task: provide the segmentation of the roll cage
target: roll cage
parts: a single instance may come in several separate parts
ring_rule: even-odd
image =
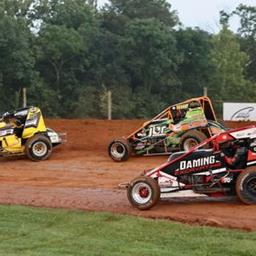
[[[173,105],[170,106],[165,109],[164,110],[149,121],[145,122],[142,126],[128,136],[127,135],[127,139],[129,139],[135,137],[137,133],[141,131],[145,127],[151,123],[153,123],[166,118],[177,122],[178,116],[182,117],[184,114],[185,109],[188,108],[189,104],[195,102],[197,102],[202,109],[203,109],[205,116],[207,120],[211,120],[215,122],[217,122],[217,120],[211,101],[208,97],[199,97],[195,98],[192,98],[183,102]]]

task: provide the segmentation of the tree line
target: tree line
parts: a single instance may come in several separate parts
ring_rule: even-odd
[[[222,101],[256,101],[256,7],[240,5],[230,13],[220,12],[220,31],[216,34],[212,34],[199,28],[182,27],[177,13],[166,0],[111,0],[103,8],[96,8],[93,0],[1,0],[0,7],[0,112],[19,107],[22,88],[27,88],[28,104],[40,106],[46,115],[50,117],[81,118],[105,118],[107,114],[107,91],[111,89],[113,97],[113,118],[150,118],[167,106],[188,98],[202,95],[204,86],[208,88],[208,92],[220,113]],[[237,33],[232,32],[229,27],[230,19],[239,18],[240,26]]]

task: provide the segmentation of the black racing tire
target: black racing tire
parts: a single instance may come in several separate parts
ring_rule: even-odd
[[[52,144],[49,138],[42,134],[36,134],[36,135],[30,138],[26,141],[25,148],[25,152],[29,159],[30,159],[33,161],[38,161],[45,160],[49,158],[52,152]]]
[[[247,168],[246,170],[241,172],[238,177],[236,183],[236,192],[237,196],[243,203],[248,204],[256,204],[256,167],[250,167],[252,168]]]
[[[151,208],[156,205],[160,198],[160,194],[161,194],[159,185],[158,185],[157,181],[152,178],[145,176],[139,176],[130,182],[127,189],[127,195],[128,199],[132,206],[140,210],[147,210]]]
[[[119,162],[128,160],[129,157],[131,153],[131,147],[129,143],[126,139],[120,138],[122,139],[116,139],[111,142],[108,147],[108,151],[109,155],[114,161]]]
[[[188,151],[205,140],[207,139],[207,137],[204,133],[197,130],[191,130],[193,131],[188,131],[181,136],[180,141],[180,149],[184,151]],[[205,145],[206,146],[202,147],[202,148],[206,149],[209,148],[209,145]]]

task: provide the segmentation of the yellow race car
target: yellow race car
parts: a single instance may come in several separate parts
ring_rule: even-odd
[[[52,148],[57,145],[62,143],[62,139],[61,135],[57,133],[53,130],[46,127],[44,121],[41,111],[38,107],[26,107],[28,108],[19,109],[10,113],[6,112],[0,119],[0,156],[27,155],[31,160],[36,161],[45,160],[49,158],[52,152]]]

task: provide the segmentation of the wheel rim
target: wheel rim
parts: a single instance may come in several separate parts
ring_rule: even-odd
[[[249,193],[255,197],[256,197],[256,177],[253,177],[249,179],[247,183],[247,188]]]
[[[126,149],[124,145],[120,142],[115,142],[111,147],[111,154],[114,158],[119,159],[123,158],[125,155]]]
[[[143,182],[138,182],[140,183],[136,183],[132,189],[132,197],[136,203],[140,204],[144,204],[148,202],[151,198],[152,194],[152,190],[150,186],[147,184]]]
[[[35,156],[40,157],[44,156],[47,153],[48,149],[47,145],[43,142],[41,141],[37,141],[39,142],[35,142],[32,147],[32,151]]]
[[[198,145],[198,141],[196,139],[192,138],[187,138],[189,139],[186,139],[183,146],[185,151],[189,151],[189,150],[197,145]]]

